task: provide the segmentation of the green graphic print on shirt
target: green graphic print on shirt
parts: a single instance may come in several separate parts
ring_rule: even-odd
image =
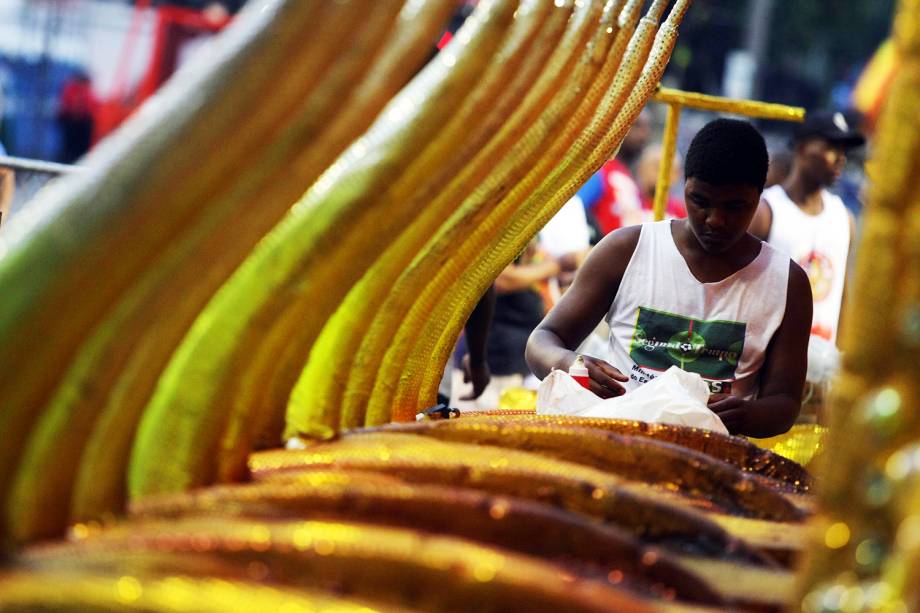
[[[705,379],[711,381],[732,381],[743,350],[746,328],[746,323],[727,321],[705,321],[643,307],[639,307],[638,317],[630,347],[630,357],[640,367],[655,371],[664,371],[674,364],[685,371],[698,373]]]

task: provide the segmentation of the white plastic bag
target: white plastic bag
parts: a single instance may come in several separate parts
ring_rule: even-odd
[[[564,371],[554,371],[539,385],[537,397],[537,413],[547,415],[565,415],[639,420],[654,423],[664,423],[702,428],[727,434],[727,430],[719,417],[706,406],[709,396],[708,384],[696,373],[689,373],[674,366],[654,380],[623,396],[604,400],[582,387]]]

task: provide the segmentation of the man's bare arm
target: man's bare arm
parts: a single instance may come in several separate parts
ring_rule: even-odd
[[[641,227],[636,226],[615,231],[603,239],[592,251],[579,270],[571,287],[565,292],[560,300],[531,335],[527,345],[526,358],[531,370],[539,377],[543,378],[554,368],[567,370],[576,357],[575,350],[593,329],[609,309],[639,238]],[[592,381],[591,388],[599,396],[608,397],[622,393],[623,387],[619,384],[627,379],[605,361],[587,357],[586,362]]]
[[[540,262],[524,264],[511,263],[497,277],[494,284],[497,293],[502,294],[526,289],[534,284],[558,275],[562,269],[556,259],[549,258]]]
[[[746,401],[736,396],[715,395],[710,400],[710,408],[718,414],[731,433],[760,437],[774,436],[788,431],[799,414],[807,366],[808,345],[812,320],[812,299],[810,285],[807,275],[797,264],[790,262],[790,273],[784,318],[768,347],[764,365],[761,372],[760,393],[756,400]]]

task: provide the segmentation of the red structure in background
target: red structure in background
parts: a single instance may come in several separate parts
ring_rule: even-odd
[[[155,22],[153,50],[150,63],[136,88],[129,91],[127,83],[130,65],[141,29],[145,12],[150,10],[151,0],[137,0],[133,19],[127,36],[117,72],[114,94],[110,99],[100,101],[95,111],[95,127],[93,141],[97,141],[113,130],[160,87],[178,68],[181,50],[186,43],[205,35],[213,35],[228,25],[233,19],[226,13],[199,11],[172,6],[159,6],[153,9]]]

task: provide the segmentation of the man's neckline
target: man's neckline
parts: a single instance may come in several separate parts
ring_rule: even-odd
[[[688,274],[698,283],[711,286],[723,283],[738,275],[756,262],[765,252],[764,242],[758,239],[758,249],[751,259],[741,266],[720,279],[709,281],[701,280],[694,271],[680,247],[678,243],[678,237],[676,234],[675,222],[682,221],[686,224],[690,222],[685,220],[670,220],[668,227],[668,235],[670,239],[670,243],[683,263]]]

